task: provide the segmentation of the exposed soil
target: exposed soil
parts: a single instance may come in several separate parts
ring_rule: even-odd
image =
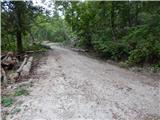
[[[20,104],[14,105],[11,109],[15,108],[15,107],[21,110],[17,113],[8,115],[6,120],[159,120],[160,118],[160,95],[159,97],[160,85],[159,87],[160,80],[154,78],[139,74],[123,69],[111,64],[81,55],[68,49],[60,47],[54,44],[48,44],[54,49],[49,52],[48,56],[44,60],[40,62],[39,67],[36,68],[36,77],[31,77],[30,81],[34,82],[32,87],[28,88],[30,92],[30,95],[18,98],[17,103],[20,102]]]

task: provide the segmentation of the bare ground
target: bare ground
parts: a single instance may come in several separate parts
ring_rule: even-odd
[[[53,49],[49,54],[46,60],[41,62],[39,67],[37,69],[37,75],[40,77],[34,78],[30,78],[30,80],[34,81],[34,86],[28,89],[30,90],[30,96],[24,96],[19,98],[18,101],[24,101],[14,107],[21,108],[21,111],[15,114],[11,114],[7,116],[7,120],[160,120],[160,105],[159,107],[160,100],[159,92],[160,92],[159,82],[158,78],[156,79],[143,75],[138,74],[118,67],[95,59],[84,56],[70,50],[50,44]]]

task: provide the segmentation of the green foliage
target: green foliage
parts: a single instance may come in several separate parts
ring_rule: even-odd
[[[129,63],[132,64],[139,64],[144,62],[147,56],[147,53],[144,49],[143,51],[140,49],[136,49],[130,52],[131,55],[129,57]]]
[[[25,89],[21,88],[17,88],[14,94],[16,96],[26,95],[24,96],[29,95],[29,92]]]
[[[4,1],[1,3],[2,13],[1,11],[2,21],[3,21],[2,24],[2,50],[6,49],[9,50],[15,50],[15,43],[16,43],[17,51],[18,53],[23,52],[23,43],[22,45],[23,37],[28,33],[32,34],[31,33],[31,28],[34,22],[35,17],[40,13],[41,9],[41,8],[33,6],[33,5],[32,1],[13,1],[7,0],[9,1]],[[5,46],[6,44],[7,43],[10,45]],[[16,42],[13,42],[14,39]]]
[[[125,59],[128,55],[128,49],[125,45],[121,43],[117,43],[112,41],[107,41],[105,42],[101,41],[98,41],[94,42],[94,49],[100,53],[102,57],[114,59],[112,60],[120,60]]]
[[[5,97],[7,96],[3,97],[2,96],[1,102],[4,107],[10,107],[13,103],[13,99],[10,97]]]
[[[122,60],[119,64],[120,67],[125,68],[129,68],[129,66],[128,61],[122,62]]]
[[[43,15],[39,15],[37,18],[38,26],[34,26],[34,30],[33,35],[34,33],[35,39],[36,39],[40,41],[47,40],[55,42],[61,42],[68,41],[70,38],[71,31],[66,22],[61,18],[48,17]]]
[[[153,67],[152,68],[154,69],[152,69],[154,73],[155,72],[160,72],[160,60],[157,64],[153,65]]]
[[[4,51],[14,51],[15,53],[16,49],[16,44],[14,39],[12,38],[7,38],[9,39],[2,38],[1,42],[2,40],[1,45],[1,50]]]
[[[25,50],[32,50],[34,51],[42,49],[40,45],[37,44],[30,46],[30,43],[39,43],[44,40],[49,40],[55,42],[61,42],[66,43],[69,41],[76,43],[74,46],[82,47],[94,51],[100,55],[105,58],[114,60],[119,61],[128,61],[123,63],[125,63],[128,65],[140,65],[149,64],[152,66],[157,66],[154,68],[159,68],[160,54],[160,11],[160,2],[126,1],[122,2],[116,1],[97,1],[93,2],[85,1],[84,2],[78,1],[56,1],[55,4],[54,16],[50,16],[42,14],[31,14],[34,13],[38,13],[33,9],[32,2],[2,2],[2,20],[5,22],[2,22],[2,50],[11,50],[15,51],[16,41],[17,36],[17,31],[21,32],[23,36],[23,43]],[[15,16],[19,14],[25,13],[19,17],[22,24],[20,28],[18,26],[19,22],[16,21]],[[59,11],[61,11],[65,17],[64,19],[59,15]],[[12,10],[11,6],[15,6],[18,11]],[[9,9],[5,9],[7,5]],[[12,17],[13,21],[10,21]],[[32,18],[34,21],[33,23]]]
[[[108,2],[103,1],[89,2],[88,1],[84,2],[72,2],[72,1],[67,4],[61,4],[65,11],[65,18],[69,25],[71,26],[73,31],[77,34],[80,39],[80,45],[88,48],[96,52],[103,57],[108,59],[128,61],[123,63],[125,63],[128,65],[140,65],[149,64],[159,66],[160,56],[160,37],[159,39],[160,33],[160,16],[159,12],[160,8],[158,7],[160,4],[159,2],[143,2],[127,1],[123,2],[113,1],[106,1]]]
[[[37,43],[38,44],[28,45],[28,44],[23,47],[25,47],[25,51],[36,51],[34,52],[39,51],[47,51],[47,48],[44,48],[41,44]]]

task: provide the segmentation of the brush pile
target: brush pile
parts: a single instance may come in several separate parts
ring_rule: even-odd
[[[27,55],[22,56],[24,57],[20,56],[16,56],[13,52],[9,52],[5,55],[2,55],[1,58],[1,80],[2,84],[6,86],[9,83],[14,83],[18,81],[20,81],[21,78],[28,76],[30,72],[33,59],[33,58],[31,55],[30,57]]]

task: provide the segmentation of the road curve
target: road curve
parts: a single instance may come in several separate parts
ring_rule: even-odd
[[[110,64],[94,59],[81,55],[68,49],[63,48],[53,44],[49,44],[53,50],[49,52],[47,59],[44,64],[40,63],[41,64],[37,71],[39,78],[30,78],[34,81],[34,86],[30,88],[30,95],[18,99],[24,102],[18,106],[21,110],[19,113],[7,116],[7,120],[160,120],[160,109],[159,102],[160,104],[159,93],[160,90],[159,85],[159,81],[155,81],[155,80],[146,76],[137,74],[133,72],[126,70]]]

